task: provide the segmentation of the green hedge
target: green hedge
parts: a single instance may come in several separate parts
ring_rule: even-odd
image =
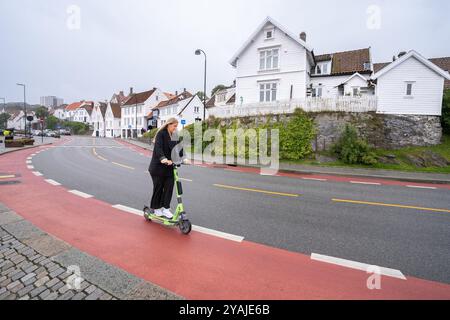
[[[249,129],[255,129],[258,137],[260,130],[269,130],[268,149],[270,152],[270,130],[275,129],[279,129],[280,153],[280,158],[286,160],[299,160],[304,158],[313,153],[311,141],[314,139],[316,132],[313,119],[310,118],[307,113],[297,109],[287,122],[283,122],[279,121],[274,123],[269,121],[263,124],[256,125],[252,119],[248,118],[241,118],[239,122]],[[202,128],[203,132],[208,129],[215,129],[221,132],[224,139],[222,148],[218,148],[219,155],[223,155],[230,154],[231,146],[226,146],[226,131],[229,129],[239,129],[238,122],[236,119],[229,126],[221,126],[221,119],[216,119],[212,117],[207,122],[202,124]],[[247,137],[245,145],[245,157],[249,158],[250,152],[259,153],[259,145],[256,139],[257,150],[250,150],[249,146],[252,138]],[[194,124],[184,127],[190,133],[192,146],[194,147]],[[211,141],[203,141],[202,150],[196,150],[199,148],[194,148],[194,152],[201,152],[215,140]],[[237,139],[234,140],[234,156],[238,156],[237,143]],[[244,133],[247,131],[244,128]]]

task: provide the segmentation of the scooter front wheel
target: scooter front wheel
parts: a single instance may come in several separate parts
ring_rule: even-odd
[[[191,232],[192,228],[192,225],[190,221],[188,220],[181,220],[179,226],[180,230],[183,234],[187,235]]]

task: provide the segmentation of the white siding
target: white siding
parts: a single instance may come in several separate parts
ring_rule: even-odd
[[[321,83],[322,87],[322,97],[325,98],[332,98],[338,96],[338,86],[349,78],[348,74],[345,76],[335,76],[315,77],[311,77],[311,80],[310,80],[313,85],[313,87],[318,87]]]
[[[378,78],[377,90],[378,102],[378,113],[396,114],[441,115],[444,78],[433,71],[413,57],[411,57],[402,63],[382,76]],[[412,92],[412,98],[406,97],[406,81],[414,82]]]
[[[259,102],[259,88],[258,83],[261,81],[278,81],[278,85],[277,100],[285,100],[290,98],[290,92],[291,84],[293,87],[293,99],[299,99],[304,98],[306,94],[306,49],[301,46],[283,33],[279,29],[275,28],[274,38],[270,40],[265,40],[265,34],[263,29],[256,38],[241,55],[237,61],[236,102],[240,103],[242,96],[243,100],[242,103],[245,104]],[[259,50],[264,48],[279,47],[279,66],[278,70],[270,71],[260,71],[260,61]]]

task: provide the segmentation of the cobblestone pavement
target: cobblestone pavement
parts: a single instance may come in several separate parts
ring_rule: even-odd
[[[107,263],[96,257],[92,256],[73,247],[61,240],[48,234],[0,203],[0,300],[179,300],[183,298],[167,290],[135,276],[113,265]]]
[[[18,240],[2,228],[0,228],[0,300],[111,300],[117,298],[85,280],[77,283],[79,290],[73,289],[69,289],[71,285],[76,285],[73,281],[74,275],[62,266],[36,251]]]

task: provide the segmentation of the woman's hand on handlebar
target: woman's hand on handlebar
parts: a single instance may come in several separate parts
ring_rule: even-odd
[[[160,162],[163,164],[165,164],[169,166],[173,165],[173,162],[171,160],[165,159]]]

